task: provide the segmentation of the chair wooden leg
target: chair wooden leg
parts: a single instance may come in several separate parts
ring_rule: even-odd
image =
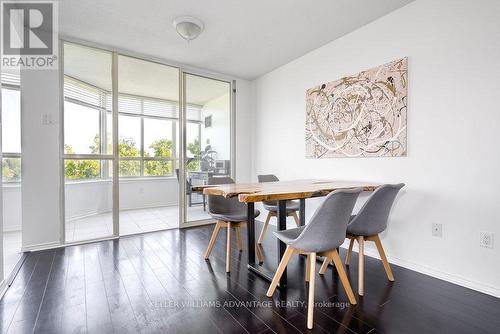
[[[308,256],[308,262],[310,263],[310,267],[309,290],[308,302],[307,321],[307,328],[312,330],[313,326],[314,300],[315,286],[315,275],[316,257],[316,253],[310,253]]]
[[[221,223],[222,222],[218,221],[214,229],[207,249],[205,255],[205,259],[208,259],[214,246],[216,240],[218,235],[221,228]]]
[[[309,282],[311,269],[310,262],[311,254],[307,254],[306,266],[305,281],[308,282]]]
[[[352,253],[352,251],[354,243],[354,238],[350,238],[350,241],[348,250],[345,261],[346,266],[349,266]]]
[[[255,242],[256,255],[258,262],[261,263],[263,262],[263,256],[261,252],[260,247],[257,242],[256,244]]]
[[[232,223],[228,222],[227,231],[227,239],[226,262],[226,272],[229,273],[230,271],[231,252],[231,233]]]
[[[271,212],[269,212],[266,218],[266,220],[264,224],[258,239],[258,244],[261,244],[262,242],[268,227],[270,220],[272,216]]]
[[[272,296],[287,265],[291,257],[295,251],[293,247],[287,246],[287,247],[275,274],[268,290],[266,294],[269,298]]]
[[[358,294],[362,296],[364,295],[364,236],[360,236],[357,238],[359,246],[358,261]]]
[[[296,212],[297,211],[293,211],[292,210],[291,215],[294,219],[295,222],[297,226],[300,226],[300,221],[298,216]]]
[[[389,281],[394,281],[394,277],[389,263],[386,257],[381,241],[378,235],[376,235],[373,239],[375,243],[380,256],[382,262]]]
[[[236,226],[235,229],[237,240],[237,246],[239,251],[241,252],[243,249],[241,237],[240,230],[239,226]]]
[[[331,257],[327,255],[324,260],[319,272],[319,274],[323,275],[325,273],[329,263],[330,263]]]
[[[348,278],[346,274],[339,255],[337,251],[338,250],[335,250],[331,252],[331,256],[333,260],[334,264],[339,275],[340,279],[348,297],[350,303],[354,305],[358,303],[357,302],[352,289]]]

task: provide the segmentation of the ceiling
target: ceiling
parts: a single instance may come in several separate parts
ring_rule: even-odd
[[[413,1],[409,0],[271,0],[238,1],[232,0],[164,0],[160,1],[148,0],[139,1],[123,0],[65,0],[60,2],[60,32],[64,35],[117,48],[164,59],[202,69],[246,79],[254,79],[298,57],[354,30]],[[180,38],[171,24],[174,18],[188,14],[204,21],[205,30],[197,39],[189,43]]]

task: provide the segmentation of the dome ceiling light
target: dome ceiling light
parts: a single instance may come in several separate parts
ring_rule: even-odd
[[[179,35],[184,39],[188,41],[192,40],[198,37],[204,29],[204,25],[202,21],[193,17],[187,16],[177,17],[173,22],[173,25]]]

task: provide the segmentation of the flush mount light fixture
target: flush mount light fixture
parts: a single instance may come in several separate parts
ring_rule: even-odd
[[[173,22],[173,25],[179,35],[183,38],[188,41],[192,40],[198,37],[203,30],[204,26],[203,22],[193,17],[187,16],[177,17]]]

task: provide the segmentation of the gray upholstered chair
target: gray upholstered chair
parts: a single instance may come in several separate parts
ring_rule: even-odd
[[[383,185],[377,188],[360,210],[358,214],[351,217],[350,222],[347,227],[347,236],[350,240],[350,242],[346,258],[346,265],[348,266],[350,261],[354,240],[357,240],[359,245],[358,264],[358,294],[364,296],[364,245],[365,241],[374,241],[382,262],[389,281],[394,281],[394,277],[391,269],[386,257],[379,235],[382,232],[386,229],[389,215],[395,199],[398,193],[405,184],[401,183],[392,185]],[[324,273],[331,258],[326,258],[320,270],[320,274]]]
[[[355,204],[362,188],[334,191],[327,196],[322,204],[316,211],[308,224],[297,228],[275,232],[276,237],[285,243],[287,247],[284,255],[273,278],[272,282],[267,292],[268,297],[272,296],[283,272],[293,254],[303,254],[307,255],[306,281],[309,281],[308,311],[307,322],[307,326],[310,330],[313,325],[313,314],[315,279],[315,264],[317,255],[326,256],[333,259],[336,268],[343,286],[351,304],[356,304],[356,300],[338,253],[337,248],[344,242],[346,235],[346,229]]]
[[[266,233],[271,217],[277,217],[278,205],[277,201],[263,201],[263,205],[266,210],[268,210],[268,214],[265,221],[257,242],[261,244]],[[290,200],[286,202],[286,214],[293,217],[297,226],[300,226],[300,221],[297,215],[297,210],[298,212],[300,206],[299,202]],[[272,174],[268,174],[264,175],[258,175],[258,182],[274,182],[279,181],[278,177]]]
[[[246,204],[239,202],[237,198],[225,198],[221,196],[209,195],[208,198],[208,211],[212,218],[218,221],[213,232],[204,258],[208,260],[218,235],[221,228],[227,228],[226,263],[226,272],[230,272],[231,238],[231,229],[235,229],[237,244],[239,251],[242,251],[242,244],[240,232],[240,227],[246,226],[247,214],[247,209]],[[235,182],[229,177],[213,177],[208,180],[208,185],[225,184],[230,184]],[[256,244],[256,254],[259,262],[262,262],[262,256],[259,248]],[[259,210],[255,210],[255,218],[260,214]]]

